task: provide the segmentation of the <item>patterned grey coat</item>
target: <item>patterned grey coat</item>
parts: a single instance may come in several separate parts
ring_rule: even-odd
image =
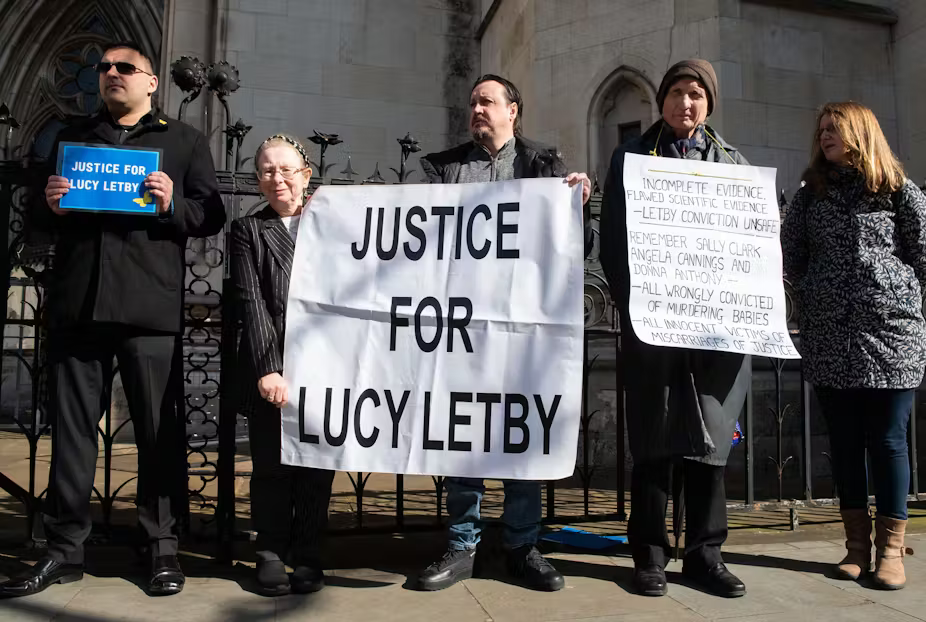
[[[911,389],[920,386],[926,365],[926,322],[922,313],[926,288],[926,197],[910,180],[895,194],[874,194],[866,189],[863,176],[854,169],[835,168],[830,172],[825,195],[817,197],[807,186],[797,192],[783,222],[781,238],[785,272],[797,291],[801,332],[800,345],[806,378],[814,385],[835,388]]]

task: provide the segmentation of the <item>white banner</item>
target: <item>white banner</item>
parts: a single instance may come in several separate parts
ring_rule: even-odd
[[[624,165],[630,283],[630,316],[635,334],[645,343],[658,346],[725,351],[787,359],[800,359],[788,333],[783,282],[779,208],[776,196],[776,169],[627,154]]]
[[[580,414],[583,365],[583,235],[580,185],[570,190],[560,178],[472,184],[320,187],[300,222],[288,300],[283,374],[290,390],[290,402],[282,411],[282,460],[284,464],[349,471],[547,480],[570,476],[574,470]]]

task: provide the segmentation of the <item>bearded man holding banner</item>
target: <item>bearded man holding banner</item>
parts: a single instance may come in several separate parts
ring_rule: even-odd
[[[592,234],[587,204],[591,190],[590,181],[585,173],[568,173],[557,150],[525,139],[521,134],[522,100],[518,88],[505,78],[487,73],[474,83],[469,104],[472,141],[446,151],[425,156],[420,161],[430,183],[490,182],[526,178],[563,177],[570,187],[582,182],[585,227],[586,255],[591,248]],[[507,551],[507,569],[514,579],[530,588],[545,591],[557,591],[565,586],[564,578],[536,549],[542,515],[541,482],[505,479],[504,524],[504,544]],[[443,557],[423,571],[417,581],[417,589],[428,591],[444,589],[461,580],[472,577],[477,545],[480,541],[480,506],[485,490],[483,479],[448,477],[446,481],[449,522],[449,544]]]
[[[727,535],[724,471],[736,423],[744,403],[751,380],[750,360],[743,354],[645,345],[635,334],[629,312],[630,288],[626,196],[623,177],[625,153],[733,164],[749,164],[705,122],[717,103],[718,82],[714,70],[708,61],[693,59],[674,64],[663,77],[656,99],[663,116],[640,137],[614,150],[606,182],[600,223],[602,264],[620,315],[629,442],[634,462],[631,488],[632,510],[627,531],[634,561],[634,588],[641,594],[660,597],[668,592],[664,568],[671,552],[665,521],[671,479],[676,491],[684,490],[686,529],[683,575],[715,595],[733,597],[745,595],[745,586],[723,564],[720,549]]]

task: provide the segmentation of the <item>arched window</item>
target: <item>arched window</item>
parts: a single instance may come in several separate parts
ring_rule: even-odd
[[[590,170],[599,178],[599,183],[603,185],[612,153],[617,146],[637,137],[660,117],[655,102],[655,88],[641,72],[623,65],[610,74],[601,84],[592,99],[589,116],[589,156]]]
[[[115,40],[135,40],[154,59],[160,43],[165,0],[32,0],[24,3],[13,3],[12,10],[0,18],[0,23],[16,24],[9,37],[10,48],[16,53],[0,57],[0,100],[7,102],[22,126],[18,137],[23,153],[30,152],[40,158],[48,157],[55,135],[68,117],[93,115],[102,107],[98,86],[98,77],[93,67],[100,59],[104,45]]]

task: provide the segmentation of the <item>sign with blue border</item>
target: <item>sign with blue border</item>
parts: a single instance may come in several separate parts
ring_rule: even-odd
[[[66,142],[60,142],[58,150],[57,174],[69,179],[70,189],[60,200],[60,208],[74,210],[146,215],[158,215],[155,197],[148,191],[143,182],[149,173],[160,170],[162,151],[158,149]]]

